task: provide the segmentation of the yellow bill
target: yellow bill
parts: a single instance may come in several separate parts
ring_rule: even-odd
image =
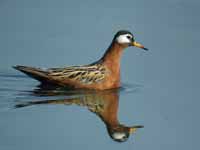
[[[136,46],[135,47],[141,48],[147,51],[149,49],[146,48],[141,44],[135,41],[133,43],[132,41],[132,46]]]

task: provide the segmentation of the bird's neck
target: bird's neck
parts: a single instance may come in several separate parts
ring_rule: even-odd
[[[120,62],[122,54],[124,47],[115,42],[113,42],[109,47],[101,59],[102,64],[106,66],[109,70],[113,78],[114,79],[118,82],[120,82]],[[115,83],[118,84],[120,83]]]
[[[107,65],[111,65],[113,68],[113,65],[119,65],[120,67],[120,61],[121,57],[124,47],[119,44],[115,42],[113,42],[108,48],[105,53],[101,59],[103,63]]]
[[[117,92],[113,92],[106,94],[103,95],[103,103],[104,101],[103,106],[104,106],[101,112],[98,113],[98,114],[104,122],[105,123],[107,127],[117,126],[119,124],[118,119],[118,113],[119,99],[119,95],[118,90]]]

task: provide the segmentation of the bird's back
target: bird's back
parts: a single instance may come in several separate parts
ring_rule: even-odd
[[[102,65],[97,63],[98,64],[94,64],[82,66],[75,66],[59,68],[51,68],[44,70],[45,69],[31,67],[25,66],[14,66],[14,68],[20,71],[37,80],[44,84],[48,83],[49,84],[54,84],[68,87],[81,88],[88,87],[89,89],[92,85],[92,87],[96,84],[101,84],[101,82],[103,82],[106,76],[106,67]]]

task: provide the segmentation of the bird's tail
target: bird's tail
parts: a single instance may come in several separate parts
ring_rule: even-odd
[[[33,78],[41,82],[46,82],[48,78],[47,74],[49,73],[39,68],[30,67],[26,66],[22,66],[18,65],[17,66],[13,66],[13,68],[20,71]]]

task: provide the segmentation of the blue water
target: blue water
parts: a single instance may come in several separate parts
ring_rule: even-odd
[[[92,136],[102,140],[102,142],[106,140],[112,143],[111,140],[118,142],[118,141],[111,138],[111,136],[107,130],[107,127],[111,127],[104,121],[106,118],[110,119],[110,116],[116,115],[118,120],[118,110],[120,107],[120,103],[121,95],[125,94],[126,95],[132,93],[137,93],[143,86],[134,84],[136,85],[123,84],[121,88],[117,89],[101,91],[85,90],[72,90],[55,87],[42,88],[37,81],[32,80],[26,76],[12,71],[2,72],[0,74],[0,79],[1,83],[0,92],[1,97],[0,110],[1,117],[5,122],[0,126],[5,129],[1,135],[2,141],[1,147],[5,149],[10,149],[23,146],[20,144],[23,140],[23,145],[28,148],[31,144],[25,140],[36,138],[35,142],[44,136],[46,140],[50,138],[50,141],[45,141],[52,144],[51,140],[54,138],[54,134],[58,136],[58,141],[64,138],[70,143],[67,144],[72,144],[73,140],[82,142],[85,140],[92,140]],[[141,120],[137,123],[134,119],[126,124],[119,122],[124,127],[139,125],[143,126]],[[104,115],[103,111],[116,110],[115,112]],[[53,133],[47,133],[50,129]],[[126,140],[133,135],[129,135]],[[134,117],[131,114],[130,119]],[[64,132],[63,128],[67,128]],[[40,144],[39,148],[42,148]],[[30,146],[34,149],[34,147]]]
[[[51,0],[26,0],[10,1],[0,0],[0,7],[0,97],[0,150],[30,150],[95,149],[128,149],[177,150],[199,149],[200,103],[200,72],[199,68],[200,60],[199,42],[200,22],[200,2],[196,0],[167,0],[163,1],[155,0],[147,1],[143,0],[137,1],[130,0],[120,1],[95,1],[89,0],[85,1]],[[122,88],[117,91],[94,93],[90,91],[67,91],[63,89],[41,89],[38,82],[13,69],[13,65],[24,65],[48,68],[49,67],[59,67],[92,63],[100,58],[110,43],[114,35],[119,29],[127,29],[134,33],[135,39],[149,49],[148,53],[133,47],[125,50],[121,62],[121,70]],[[141,125],[145,128],[138,129],[135,134],[129,136],[126,142],[116,142],[110,137],[105,123],[95,110],[105,110],[105,106],[114,99],[119,103],[113,103],[113,110],[118,108],[117,117],[120,123],[126,126]]]
[[[148,146],[157,149],[181,148],[183,149],[192,146],[197,142],[195,136],[197,135],[198,119],[198,106],[194,99],[187,99],[191,91],[186,91],[182,92],[174,87],[166,88],[156,85],[122,84],[122,88],[117,91],[105,91],[101,92],[85,91],[78,91],[59,89],[42,89],[38,87],[39,83],[17,72],[9,71],[0,73],[0,80],[1,84],[0,89],[1,100],[0,105],[0,115],[1,119],[0,130],[1,128],[0,143],[1,149],[62,149],[69,148],[78,149],[76,148],[91,149],[94,147],[105,148],[113,148],[117,149],[126,148],[128,149],[132,147],[144,149]],[[120,123],[126,126],[139,125],[144,125],[144,129],[138,129],[136,133],[130,136],[125,143],[120,145],[111,138],[107,132],[106,125],[95,112],[90,110],[99,106],[96,104],[107,104],[113,97],[113,93],[119,95],[115,100],[119,101],[118,110],[118,118]],[[194,119],[196,116],[196,122]]]

